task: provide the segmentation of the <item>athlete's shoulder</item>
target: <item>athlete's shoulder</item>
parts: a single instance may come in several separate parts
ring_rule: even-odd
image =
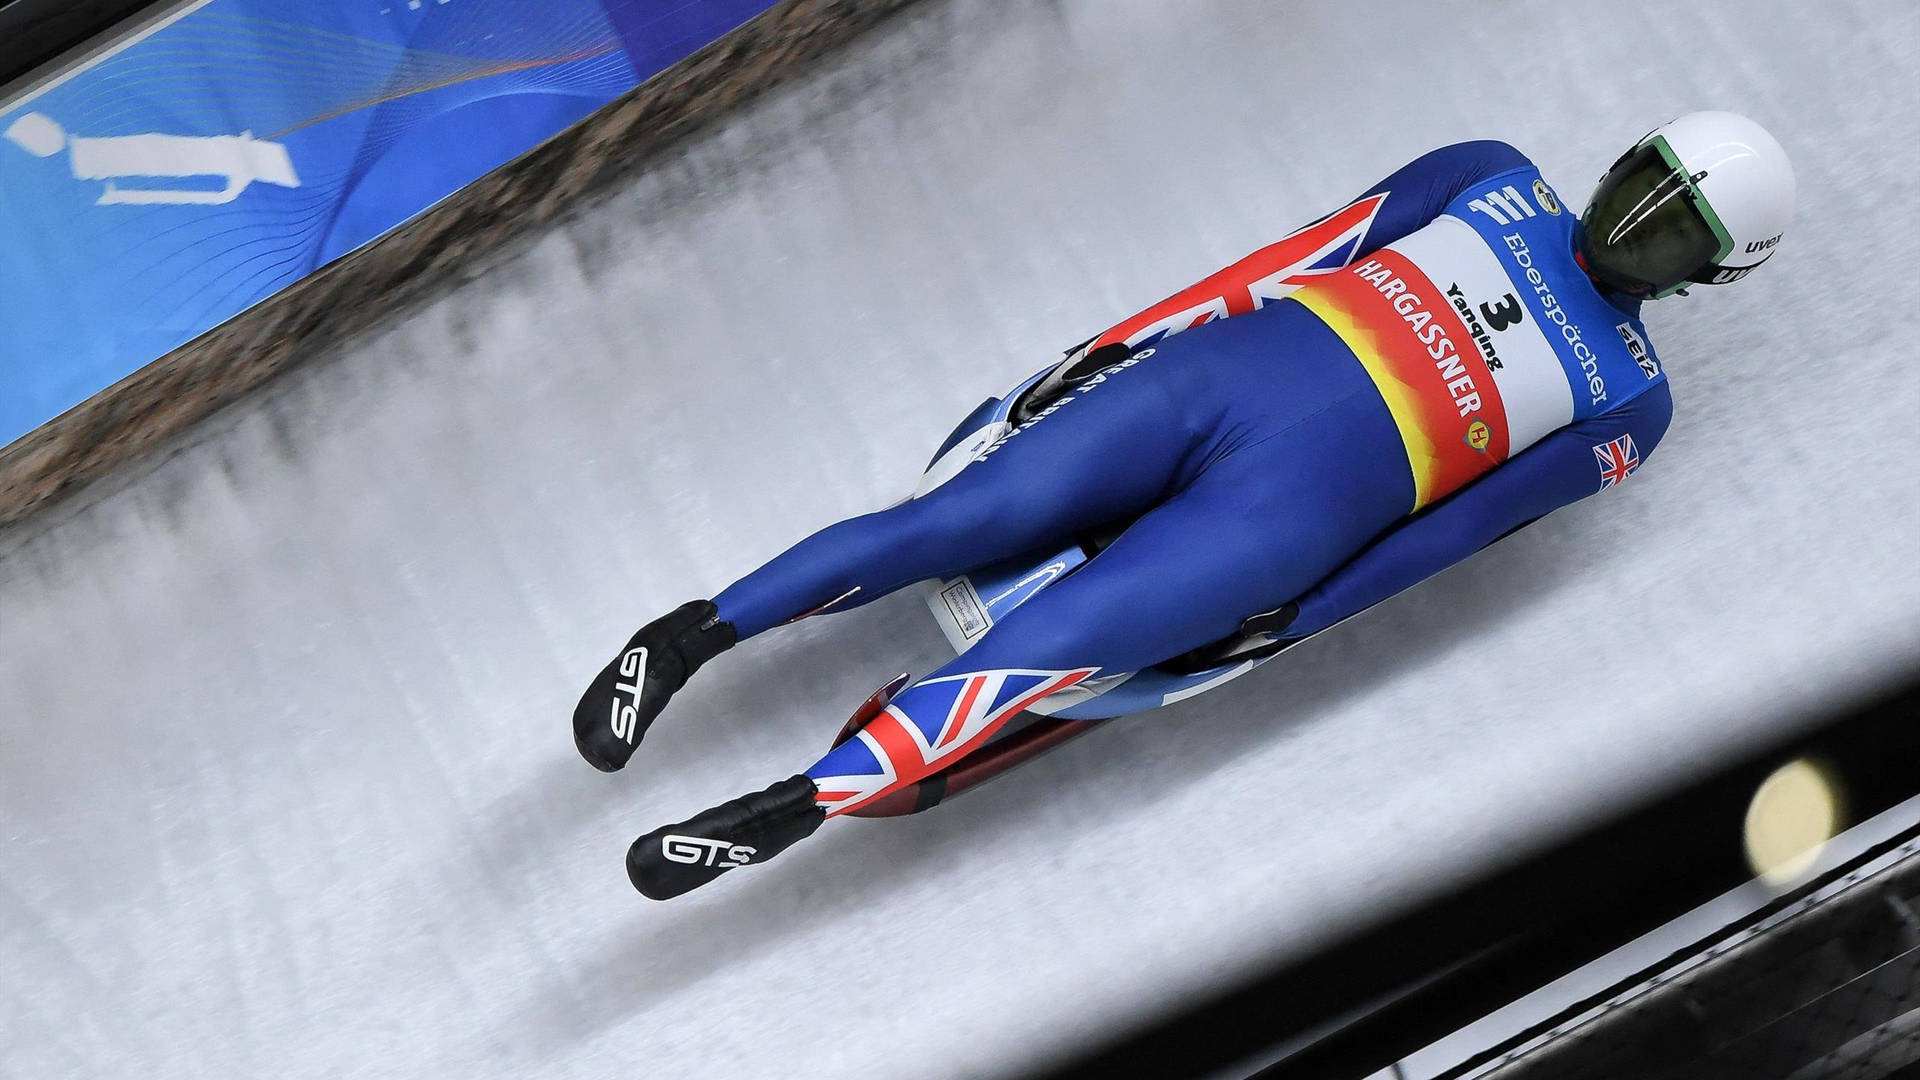
[[[1454,172],[1482,178],[1489,178],[1516,170],[1533,168],[1533,162],[1515,147],[1504,141],[1487,139],[1460,142],[1447,145],[1430,152],[1426,157],[1435,164]]]
[[[1661,440],[1670,426],[1674,407],[1670,386],[1663,371],[1649,377],[1645,383],[1597,415],[1595,419],[1634,434],[1648,451]]]

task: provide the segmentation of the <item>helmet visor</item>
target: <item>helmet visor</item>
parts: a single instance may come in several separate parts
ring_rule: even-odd
[[[1654,137],[1621,158],[1600,182],[1584,219],[1583,247],[1590,272],[1601,281],[1630,295],[1646,298],[1664,296],[1680,288],[1703,267],[1726,256],[1733,248],[1731,238],[1663,138]]]

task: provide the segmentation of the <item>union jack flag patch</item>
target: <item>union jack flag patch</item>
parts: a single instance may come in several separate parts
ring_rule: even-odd
[[[1623,435],[1615,440],[1593,447],[1600,473],[1602,490],[1620,483],[1635,472],[1642,462],[1631,435]]]
[[[996,669],[927,679],[904,690],[874,719],[807,771],[819,787],[815,799],[831,817],[848,812],[955,764],[985,742],[1018,713],[1048,695],[1074,685],[1094,674],[1097,668],[1063,670]]]

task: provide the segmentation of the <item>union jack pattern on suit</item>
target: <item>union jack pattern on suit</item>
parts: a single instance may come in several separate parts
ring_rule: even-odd
[[[1211,321],[1249,312],[1282,298],[1315,279],[1338,272],[1354,259],[1389,193],[1383,192],[1364,198],[1293,233],[1102,333],[1088,347],[1122,342],[1136,349]]]
[[[1601,490],[1622,482],[1638,468],[1641,460],[1631,435],[1623,435],[1618,438],[1593,448],[1597,459],[1601,478]]]
[[[926,680],[903,691],[880,715],[815,767],[830,769],[830,775],[815,775],[816,800],[832,816],[853,810],[901,786],[917,782],[953,764],[985,742],[1010,719],[1044,697],[1082,681],[1097,671],[1097,667],[1058,671],[1019,669],[990,670]]]

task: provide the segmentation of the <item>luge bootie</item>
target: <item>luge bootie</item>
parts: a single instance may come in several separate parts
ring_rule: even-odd
[[[573,726],[576,745],[582,757],[600,771],[613,772],[625,766],[648,728],[671,697],[701,665],[736,643],[733,624],[721,621],[711,600],[692,601],[638,630],[622,651],[592,682],[574,711]]]

